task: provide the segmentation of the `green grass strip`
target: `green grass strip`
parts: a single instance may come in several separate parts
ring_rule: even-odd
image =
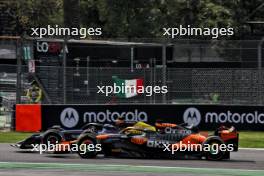
[[[176,167],[151,166],[144,166],[122,165],[116,165],[94,164],[72,164],[50,163],[31,163],[9,162],[0,162],[0,169],[27,169],[50,170],[64,170],[90,172],[111,172],[134,173],[152,173],[163,174],[161,173],[170,174],[183,174],[185,173],[199,175],[208,175],[225,176],[229,175],[234,176],[264,176],[264,170],[250,170],[230,169],[208,168],[198,168]]]

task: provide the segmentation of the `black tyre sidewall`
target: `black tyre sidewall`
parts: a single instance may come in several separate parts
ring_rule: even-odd
[[[48,145],[48,139],[52,137],[59,139],[57,140],[57,144],[59,144],[61,142],[62,138],[60,135],[54,132],[50,132],[50,133],[45,134],[43,138],[43,143],[47,145]]]
[[[84,152],[80,150],[80,148],[84,141],[89,140],[91,141],[94,146],[97,144],[96,139],[93,138],[88,136],[84,136],[80,138],[77,144],[78,144],[78,155],[82,158],[87,158],[85,159],[91,158],[95,158],[97,154],[97,152],[95,151],[91,151],[83,153]]]
[[[220,151],[218,146],[218,150],[219,150],[217,154],[212,154],[211,152],[207,151],[204,152],[204,154],[207,160],[212,160],[216,161],[221,160],[224,158],[226,152],[224,151]],[[209,144],[210,146],[215,143],[219,145],[220,146],[221,144],[225,144],[224,143],[221,139],[215,138],[210,138],[203,144]]]

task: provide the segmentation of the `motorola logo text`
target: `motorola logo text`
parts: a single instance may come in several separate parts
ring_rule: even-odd
[[[198,126],[200,123],[201,119],[201,115],[200,111],[197,108],[191,107],[187,109],[186,109],[183,115],[183,119],[185,123],[188,123],[188,125]]]
[[[232,112],[228,110],[227,112],[223,112],[219,113],[211,112],[206,113],[205,118],[206,123],[242,123],[256,124],[261,123],[259,124],[264,124],[264,113],[259,113],[258,111],[254,111],[254,113],[241,113],[243,114],[236,113],[232,113]]]
[[[61,113],[60,118],[60,122],[61,120],[62,125],[68,128],[72,128],[76,126],[78,124],[79,120],[79,115],[77,111],[75,109],[71,108],[68,108],[64,109]]]
[[[113,112],[107,109],[105,112],[85,112],[83,118],[84,123],[89,122],[98,122],[102,123],[111,122],[115,122],[118,117],[125,117],[123,118],[127,121],[135,122],[136,121],[142,121],[147,122],[148,120],[148,116],[146,112],[142,111],[138,111],[138,109],[136,109],[133,111],[126,112],[122,112],[120,113],[115,111]]]

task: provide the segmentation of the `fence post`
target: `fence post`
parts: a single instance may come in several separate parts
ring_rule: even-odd
[[[150,83],[153,88],[153,62],[152,58],[149,59],[150,65]],[[152,104],[152,96],[149,96],[149,103]]]
[[[153,58],[153,81],[154,85],[152,86],[156,86],[156,68],[157,70],[156,63],[156,58]],[[154,92],[153,99],[153,103],[156,104],[156,95]]]
[[[17,74],[17,79],[16,94],[16,104],[20,104],[21,102],[21,79],[22,67],[21,69],[22,65],[21,54],[21,48],[22,46],[21,41],[22,43],[21,38],[18,38],[16,41],[16,50],[17,66],[16,72]]]
[[[166,56],[166,44],[163,44],[162,49],[162,85],[165,86],[166,86],[166,59],[167,61]],[[162,103],[165,104],[166,102],[166,94],[162,94]]]
[[[260,70],[262,67],[262,46],[264,42],[264,36],[260,41],[258,45],[258,69]]]
[[[86,67],[87,74],[86,72],[87,76],[86,74],[87,78],[87,90],[86,88],[87,92],[87,96],[91,95],[90,94],[89,85],[89,67],[90,69],[89,64],[90,60],[90,56],[87,56],[86,60],[87,62],[87,69]]]
[[[132,45],[130,49],[131,55],[130,54],[131,60],[131,72],[135,71],[134,70],[134,48]]]
[[[262,72],[262,50],[264,41],[264,37],[263,36],[258,45],[258,67],[259,79],[262,80],[261,78]],[[262,103],[262,99],[263,95],[260,95],[259,102],[257,102],[261,105]],[[261,88],[258,89],[261,90]]]
[[[67,58],[66,51],[67,43],[66,45],[67,40],[68,39],[64,38],[63,45],[63,104],[66,104],[67,101],[66,96],[67,96],[66,93],[66,87],[67,89],[66,82],[66,74]]]
[[[149,63],[150,61],[150,82],[152,87],[156,86],[156,68],[157,70],[156,65],[156,58],[150,58]],[[156,102],[156,96],[154,93],[151,97],[150,95],[150,102],[151,104],[155,104]]]

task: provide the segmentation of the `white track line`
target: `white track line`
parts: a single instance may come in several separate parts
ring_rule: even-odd
[[[264,151],[264,148],[240,148],[237,150],[244,150],[255,151],[253,150],[258,151]]]

